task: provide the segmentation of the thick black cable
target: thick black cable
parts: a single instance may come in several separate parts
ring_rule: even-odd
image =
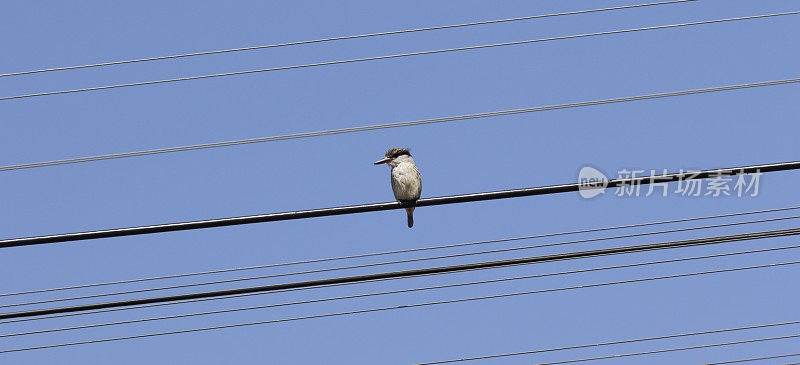
[[[787,250],[800,248],[800,245],[781,247],[699,256],[683,258],[653,261],[566,271],[504,278],[415,288],[333,297],[264,305],[201,312],[139,319],[78,326],[5,334],[0,334],[0,338],[74,330],[155,321],[208,315],[253,310],[323,302],[378,296],[438,289],[520,280],[599,271],[626,268],[638,267],[658,264],[671,263],[722,257]],[[545,291],[565,290],[563,288],[545,289]]]
[[[656,354],[670,352],[690,350],[715,347],[727,346],[751,343],[797,338],[800,337],[800,333],[796,335],[790,335],[744,340],[702,345],[691,346],[641,352],[603,356],[588,358],[576,359],[541,363],[537,363],[537,365],[551,365],[600,360],[616,358],[636,356]]]
[[[629,29],[581,34],[502,43],[480,45],[425,51],[343,60],[260,69],[176,78],[93,87],[66,90],[0,97],[0,101],[52,95],[57,95],[102,90],[186,81],[266,72],[313,67],[334,65],[414,56],[445,53],[526,44],[550,41],[616,34],[690,26],[773,17],[800,14],[800,11],[787,12],[722,19],[657,26]]]
[[[628,280],[595,284],[590,284],[571,287],[503,294],[458,299],[378,308],[306,316],[235,324],[201,328],[146,334],[76,342],[21,348],[5,350],[1,350],[0,353],[4,353],[51,348],[96,343],[152,337],[157,336],[187,333],[255,325],[286,322],[291,321],[347,315],[427,306],[507,297],[552,291],[578,289],[649,281],[692,276],[766,268],[772,268],[782,266],[800,264],[800,261],[778,263],[698,272]]]
[[[363,38],[437,30],[501,23],[561,16],[573,15],[654,6],[691,2],[699,0],[673,0],[661,2],[612,7],[565,12],[483,21],[441,26],[428,27],[413,29],[392,31],[355,35],[334,37],[303,41],[288,42],[275,44],[209,51],[154,57],[82,65],[33,70],[0,74],[0,77],[5,77],[47,72],[99,67],[180,58],[236,52],[309,44]]]
[[[75,289],[147,281],[231,272],[303,264],[386,255],[458,247],[522,240],[602,231],[683,222],[718,218],[745,215],[800,209],[800,207],[785,207],[772,209],[707,216],[660,221],[590,229],[544,234],[479,241],[400,250],[317,259],[235,268],[223,269],[200,272],[134,279],[53,288],[33,290],[11,293],[0,294],[0,297]],[[745,222],[750,223],[765,221],[763,220]],[[740,222],[732,224],[745,224]],[[718,225],[705,227],[714,227]]]
[[[734,226],[759,223],[773,222],[800,218],[799,216],[782,217],[711,225],[631,234],[593,238],[525,246],[445,255],[388,261],[329,268],[248,277],[219,280],[206,282],[182,284],[162,287],[139,289],[79,296],[0,305],[0,308],[5,308],[67,301],[139,293],[219,284],[291,276],[335,271],[359,268],[373,267],[404,263],[428,261],[432,260],[471,256],[557,246],[617,239],[640,237],[654,235]]]
[[[437,361],[431,362],[419,363],[416,365],[430,365],[469,361],[523,355],[529,355],[549,352],[606,346],[632,343],[668,339],[684,337],[740,331],[800,324],[800,320],[787,322],[775,323],[760,325],[755,325],[717,330],[709,330],[697,332],[667,335],[643,338],[613,341],[563,347],[534,350],[492,355]],[[731,362],[721,362],[707,365],[711,365],[726,364]]]
[[[4,166],[0,167],[0,171],[6,171],[69,164],[123,158],[187,151],[266,142],[340,134],[422,125],[500,116],[591,106],[663,98],[762,87],[789,84],[800,82],[800,78],[732,85],[643,95],[543,106],[446,117],[380,124],[338,129],[245,139],[147,150],[48,161]]]
[[[143,304],[170,302],[191,299],[207,298],[259,292],[269,292],[287,289],[316,287],[334,284],[357,283],[386,279],[395,279],[460,272],[566,260],[586,258],[637,252],[712,244],[727,242],[796,235],[800,233],[800,228],[786,229],[720,236],[629,246],[529,257],[428,268],[370,274],[345,277],[323,279],[232,289],[126,300],[111,302],[89,304],[6,313],[0,313],[0,319],[10,319],[109,308],[131,306]]]
[[[208,220],[114,229],[53,235],[0,240],[0,248],[14,247],[41,244],[114,237],[168,232],[246,224],[288,220],[399,209],[407,206],[398,202],[369,204],[287,212]],[[588,186],[577,183],[498,191],[418,199],[414,205],[418,207],[511,198],[579,191],[588,188],[611,188],[654,183],[661,183],[746,174],[771,172],[800,169],[800,161],[690,172],[684,172],[661,175],[609,180],[606,186]]]
[[[37,317],[28,317],[17,319],[13,319],[0,322],[0,325],[4,324],[20,322],[58,318],[73,316],[89,315],[103,313],[118,311],[142,309],[163,306],[184,304],[205,301],[230,299],[243,297],[276,293],[283,293],[293,291],[309,289],[307,288],[296,288],[294,289],[286,289],[269,292],[260,292],[239,294],[221,297],[204,298],[162,303],[140,305],[127,307],[119,307],[115,308],[94,310],[82,312],[76,312]],[[314,289],[319,288],[354,284],[352,283],[345,283],[341,284],[332,284],[315,287]],[[583,272],[580,270],[563,272],[565,274]],[[751,253],[760,252],[760,250],[746,251],[742,253]],[[616,267],[613,266],[608,268],[614,268],[629,267],[626,265],[620,265]],[[697,258],[715,257],[717,255],[710,255],[708,256],[702,256]],[[778,250],[783,248],[768,249],[764,251]],[[786,249],[792,249],[797,246],[787,246]],[[374,282],[391,279],[373,280]],[[542,276],[548,276],[547,273]],[[591,269],[586,270],[591,272]]]
[[[405,253],[475,245],[558,236],[638,227],[694,221],[727,217],[775,212],[800,209],[800,206],[780,208],[706,216],[650,222],[570,231],[508,238],[460,243],[399,250],[334,257],[272,264],[258,265],[245,267],[222,269],[182,274],[178,274],[144,278],[98,283],[77,285],[61,287],[0,294],[1,297],[85,288],[166,279],[240,271],[303,264],[333,261]]]

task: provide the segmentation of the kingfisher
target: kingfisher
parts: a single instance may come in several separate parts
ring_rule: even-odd
[[[421,176],[409,151],[407,148],[392,148],[387,151],[384,158],[374,163],[375,165],[386,164],[391,167],[390,176],[392,190],[397,201],[404,205],[407,213],[407,224],[409,228],[413,227],[413,217],[414,205],[421,195]]]

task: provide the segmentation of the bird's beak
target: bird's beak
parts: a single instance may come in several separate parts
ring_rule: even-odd
[[[375,162],[374,165],[377,165],[389,162],[390,160],[390,158],[386,157],[388,158],[385,158]]]

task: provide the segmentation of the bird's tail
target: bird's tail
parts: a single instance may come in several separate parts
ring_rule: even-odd
[[[413,215],[414,207],[407,207],[409,208],[405,208],[407,213],[407,224],[409,228],[413,227]]]

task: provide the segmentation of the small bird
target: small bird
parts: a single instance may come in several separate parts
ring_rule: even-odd
[[[414,205],[421,195],[421,176],[408,149],[404,148],[392,148],[385,153],[385,157],[373,164],[377,165],[385,163],[392,168],[390,173],[392,190],[396,199],[402,204],[406,206],[407,216],[407,224],[410,229],[413,225],[413,217]]]

